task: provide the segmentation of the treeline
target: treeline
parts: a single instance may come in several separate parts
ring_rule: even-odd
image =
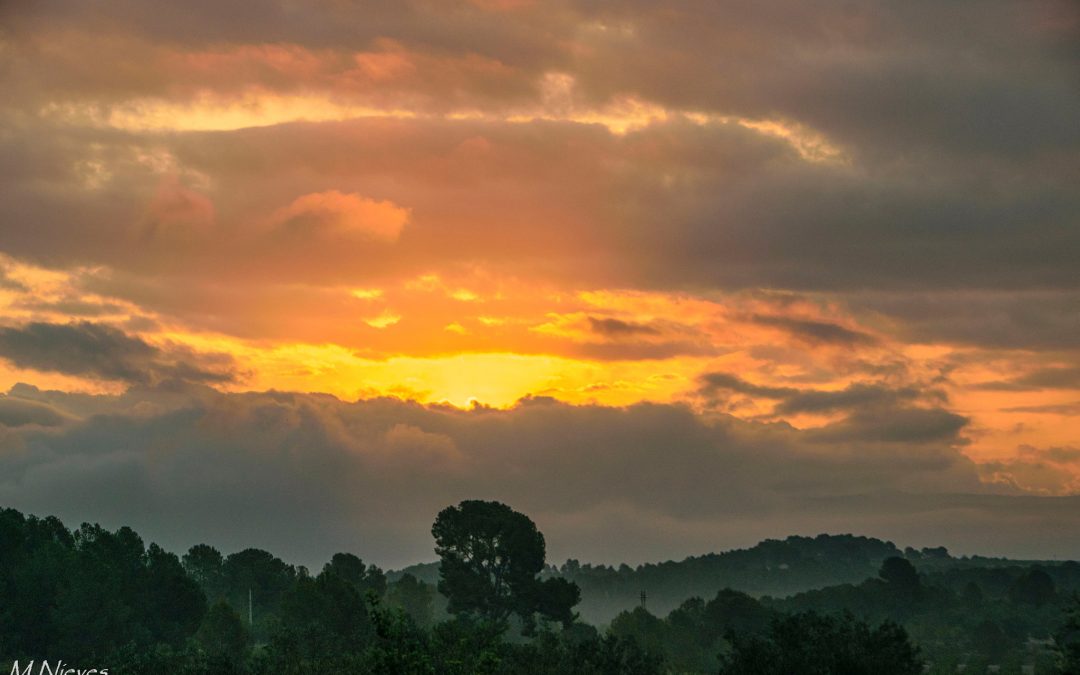
[[[919,644],[926,659],[934,665],[934,672],[956,672],[957,665],[966,665],[966,672],[985,672],[990,665],[1000,666],[1003,673],[1021,673],[1025,664],[1038,672],[1054,672],[1056,660],[1055,636],[1061,629],[1063,616],[1076,605],[1076,592],[1080,587],[1080,565],[1074,562],[1052,565],[1039,564],[986,567],[970,566],[944,567],[931,565],[921,574],[909,561],[896,559],[891,569],[877,579],[810,591],[783,599],[765,601],[769,607],[785,612],[812,610],[824,612],[850,611],[871,622],[888,618],[902,624]]]
[[[585,621],[606,625],[621,612],[639,605],[641,590],[647,590],[649,609],[664,616],[690,597],[710,598],[720,588],[733,588],[757,597],[784,597],[809,590],[844,584],[857,583],[876,575],[882,563],[890,557],[903,557],[916,563],[920,570],[943,570],[961,567],[991,567],[1015,564],[1003,559],[951,557],[944,547],[916,549],[908,547],[902,551],[891,542],[869,537],[848,534],[832,535],[822,534],[815,537],[791,536],[781,540],[765,540],[752,547],[690,557],[677,561],[614,566],[589,564],[570,559],[558,567],[550,566],[545,575],[560,576],[577,584],[581,590],[581,602],[576,609]],[[439,563],[424,563],[410,566],[399,572],[388,572],[388,578],[396,579],[405,573],[431,584],[438,583]]]
[[[61,660],[71,668],[107,668],[110,675],[157,672],[212,675],[342,673],[591,675],[693,673],[768,675],[793,672],[904,675],[921,672],[928,652],[910,639],[904,623],[942,606],[941,596],[974,603],[967,578],[950,575],[930,583],[900,558],[890,558],[877,581],[837,587],[784,600],[760,600],[730,589],[687,600],[660,619],[641,607],[621,614],[601,630],[582,621],[576,610],[582,591],[574,581],[549,574],[543,537],[529,518],[495,502],[466,502],[439,513],[433,528],[441,568],[436,586],[408,574],[392,578],[350,553],[338,553],[318,573],[288,564],[268,552],[252,548],[225,556],[210,546],[196,545],[181,557],[145,542],[129,527],[111,531],[90,524],[71,531],[55,518],[35,518],[10,509],[0,511],[0,667],[9,672],[11,664]],[[1048,597],[1042,577],[1022,581],[1015,569],[1002,571],[1012,580],[981,581],[982,606],[999,609],[997,602],[1027,603],[1046,615],[1022,630],[1042,630],[1066,602],[1057,585]],[[1056,623],[1065,672],[1080,672],[1080,621]],[[1045,574],[1053,584],[1068,585],[1061,569]],[[1006,636],[1017,627],[1001,625]]]
[[[835,638],[842,644],[880,644],[891,630],[902,629],[919,648],[919,658],[930,673],[1080,673],[1080,663],[1075,656],[1064,660],[1062,654],[1080,649],[1076,612],[1080,606],[1075,593],[1080,565],[1069,563],[1056,566],[960,567],[922,575],[908,558],[892,557],[884,560],[876,577],[857,584],[844,584],[801,593],[787,598],[754,598],[726,588],[709,601],[691,597],[662,619],[640,608],[621,613],[611,623],[612,634],[631,636],[646,647],[662,653],[678,672],[717,672],[731,643],[778,631],[780,635],[813,634],[817,643]],[[877,632],[830,627],[830,622],[845,621],[844,616],[865,627],[878,625]],[[881,651],[859,647],[854,653],[868,656]],[[860,670],[827,669],[807,672],[865,672]],[[905,653],[899,642],[891,640],[892,648]],[[792,625],[797,617],[814,617]]]
[[[765,540],[750,548],[690,557],[683,560],[644,564],[636,567],[581,564],[575,559],[568,560],[557,572],[580,586],[583,600],[579,610],[587,620],[606,623],[622,610],[637,604],[641,590],[647,589],[650,606],[660,613],[669,612],[689,597],[709,597],[723,587],[735,588],[755,596],[782,596],[831,585],[857,582],[874,575],[884,559],[902,554],[892,543],[862,536],[846,535],[822,535],[815,537],[792,536],[782,540]]]

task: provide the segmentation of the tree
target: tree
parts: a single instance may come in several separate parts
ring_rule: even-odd
[[[1061,675],[1080,675],[1080,595],[1074,595],[1071,606],[1066,615],[1065,621],[1054,634],[1054,640],[1061,657]]]
[[[570,609],[580,598],[576,584],[564,581],[556,584],[538,581],[537,575],[544,569],[546,550],[544,538],[531,519],[500,502],[469,500],[443,510],[438,515],[432,529],[440,561],[438,590],[449,599],[448,610],[454,615],[480,618],[502,632],[510,615],[517,615],[524,624],[524,632],[532,632],[535,614],[568,623],[574,619]]]
[[[202,588],[208,599],[217,601],[224,593],[223,556],[217,549],[205,544],[198,544],[190,548],[182,558],[182,564],[187,574]]]
[[[883,563],[879,572],[880,578],[889,584],[890,588],[905,594],[913,594],[920,589],[920,581],[918,573],[913,565],[906,559],[894,556],[886,559]]]
[[[386,581],[385,576],[381,569],[374,565],[366,566],[360,558],[350,553],[336,553],[324,567],[322,574],[334,574],[355,587],[363,594],[370,590],[380,597],[386,592]]]
[[[210,657],[233,663],[239,663],[247,652],[249,637],[238,613],[223,600],[218,600],[207,612],[195,636],[198,643]]]
[[[961,592],[961,598],[964,604],[971,608],[976,608],[982,605],[984,598],[983,592],[980,586],[974,581],[968,581]]]
[[[266,551],[258,549],[247,549],[227,556],[222,566],[223,580],[227,601],[244,616],[248,613],[249,601],[253,610],[255,638],[266,637],[267,621],[271,615],[276,614],[283,597],[293,586],[297,577],[297,570]]]
[[[663,654],[670,637],[670,627],[664,620],[652,614],[646,609],[640,606],[621,613],[612,620],[609,630],[611,635],[624,638],[630,638],[637,644],[647,651],[656,654]]]
[[[733,636],[733,652],[722,657],[721,675],[827,675],[838,673],[849,675],[913,675],[922,671],[917,648],[912,645],[905,630],[897,624],[888,621],[874,628],[848,614],[836,617],[807,612],[787,616],[774,621],[767,635],[746,637]]]
[[[406,573],[397,581],[389,585],[387,593],[387,604],[402,609],[419,627],[427,627],[433,622],[433,613],[434,588],[418,579],[410,573]]]
[[[1035,568],[1031,570],[1018,578],[1011,586],[1009,590],[1009,597],[1013,602],[1030,604],[1039,607],[1053,600],[1056,592],[1055,585],[1051,577],[1044,570]]]
[[[975,651],[993,661],[999,660],[1008,650],[1009,646],[1008,637],[997,622],[990,619],[985,619],[976,624],[971,633],[971,646]]]
[[[741,635],[766,633],[771,623],[772,613],[757,600],[744,593],[728,588],[719,591],[714,599],[707,603],[704,610],[707,629],[711,638],[718,638],[732,632]]]

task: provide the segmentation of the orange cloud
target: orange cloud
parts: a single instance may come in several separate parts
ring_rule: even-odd
[[[275,211],[269,218],[269,223],[278,233],[289,237],[316,238],[371,239],[386,242],[394,242],[399,237],[409,218],[409,210],[388,201],[375,201],[356,194],[345,194],[335,190],[318,193],[306,194],[293,200],[290,204]]]

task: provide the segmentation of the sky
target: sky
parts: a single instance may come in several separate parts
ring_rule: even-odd
[[[1068,0],[882,1],[335,0],[45,1],[0,4],[0,439],[0,504],[77,523],[127,524],[176,551],[205,540],[229,552],[253,545],[312,566],[345,549],[386,567],[433,559],[430,524],[440,509],[465,498],[499,499],[530,515],[547,535],[549,558],[614,563],[678,558],[794,534],[854,532],[963,553],[1080,558],[1080,7]]]

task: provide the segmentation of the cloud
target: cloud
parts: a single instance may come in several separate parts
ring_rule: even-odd
[[[1046,494],[1065,494],[1074,493],[1080,485],[1075,469],[1080,466],[1080,448],[1069,446],[1036,447],[1029,445],[1021,445],[1014,457],[1005,460],[989,462],[981,466],[980,470],[989,478],[1017,485],[1026,490]]]
[[[928,443],[944,443],[951,447],[961,447],[969,442],[959,434],[971,420],[939,406],[947,400],[941,391],[913,386],[893,387],[878,383],[853,383],[840,390],[819,390],[755,385],[731,374],[719,372],[702,375],[697,393],[708,404],[719,409],[738,409],[743,402],[729,398],[731,393],[777,401],[769,414],[759,415],[759,419],[778,419],[801,414],[842,416],[824,425],[806,429],[802,435],[808,442],[833,444],[854,442],[907,445],[911,446]]]
[[[702,384],[700,392],[707,395],[714,394],[718,391],[723,390],[759,397],[771,399],[783,399],[801,394],[799,389],[787,387],[775,387],[756,385],[748,382],[732,374],[719,372],[703,374],[700,379]]]
[[[589,316],[588,320],[591,330],[598,335],[611,338],[620,338],[628,336],[645,335],[657,335],[661,332],[655,327],[644,324],[630,322],[608,317],[600,318]]]
[[[866,333],[841,326],[830,322],[782,316],[774,316],[754,315],[751,320],[757,324],[779,328],[789,333],[795,337],[811,343],[830,344],[852,347],[856,346],[873,345],[877,343],[877,339]]]
[[[371,200],[356,194],[345,194],[335,190],[309,194],[298,197],[287,206],[274,211],[269,222],[279,236],[305,244],[312,238],[359,238],[392,243],[398,238],[409,217],[409,211],[390,202]]]
[[[36,425],[48,427],[58,426],[67,421],[67,416],[50,406],[8,394],[0,397],[0,426],[17,427],[28,425]]]
[[[871,407],[891,407],[923,398],[927,393],[913,387],[891,388],[880,385],[856,383],[838,391],[824,391],[806,390],[786,396],[782,402],[778,404],[776,410],[777,414],[820,413]]]
[[[905,404],[921,400],[944,401],[940,392],[920,389],[913,386],[901,387],[892,387],[877,383],[853,383],[840,390],[822,390],[756,385],[730,373],[714,372],[701,375],[698,393],[710,398],[729,392],[767,399],[778,400],[774,410],[775,415],[787,415],[803,413],[827,413],[865,409],[892,410]]]
[[[0,289],[21,292],[28,290],[26,286],[20,282],[10,277],[8,272],[5,268],[0,268]]]
[[[969,422],[969,418],[941,408],[896,407],[884,409],[858,410],[843,420],[821,428],[809,430],[807,435],[814,440],[825,442],[858,441],[904,444],[915,444],[931,442],[947,442],[954,445],[961,445],[965,443],[958,434]]]
[[[493,3],[218,1],[121,0],[104,5],[60,0],[0,8],[7,66],[0,75],[0,200],[13,227],[2,227],[0,355],[16,366],[152,388],[168,380],[176,390],[103,400],[21,390],[6,412],[32,480],[79,489],[71,476],[91,476],[103,495],[87,510],[122,515],[112,487],[167,519],[180,499],[129,439],[145,433],[187,476],[202,439],[224,457],[242,456],[213,489],[190,479],[217,506],[224,486],[243,492],[246,466],[269,452],[267,472],[252,470],[253,504],[227,503],[262,528],[261,507],[304,537],[315,536],[274,501],[296,476],[298,509],[342,541],[355,540],[354,517],[385,551],[392,541],[354,485],[395,506],[400,499],[368,476],[393,484],[412,451],[454,474],[446,488],[431,479],[431,494],[449,498],[516,485],[529,505],[587,546],[609,533],[662,527],[687,546],[780,525],[822,525],[853,504],[872,505],[867,526],[904,521],[937,532],[949,526],[914,515],[929,485],[978,490],[977,475],[1017,489],[1023,471],[1040,490],[1061,491],[1075,470],[1042,456],[988,473],[969,466],[956,449],[1000,420],[978,411],[1003,408],[990,391],[1076,390],[1080,235],[1075,177],[1080,164],[1077,7],[1072,2],[917,3],[771,0],[716,3],[570,0],[497,8]],[[571,362],[589,390],[652,397],[662,376],[667,400],[683,394],[704,369],[699,402],[721,404],[701,418],[678,406],[569,409],[537,402],[485,417],[384,402],[353,407],[312,396],[218,397],[192,384],[235,384],[238,363],[153,338],[166,329],[189,340],[209,334],[289,382],[373,389],[350,357],[382,359],[415,392],[433,354],[475,365],[494,353],[479,381],[499,380],[498,390],[560,391],[551,372]],[[520,439],[557,438],[577,428],[601,447],[595,466],[626,487],[619,493],[565,479],[592,470],[533,439],[528,461],[514,459]],[[470,303],[405,297],[407,279],[483,277]],[[933,516],[974,508],[1015,525],[997,499],[939,498]],[[307,460],[292,442],[356,480],[297,475]],[[1062,447],[1068,420],[1044,417],[1039,447]],[[1058,525],[1072,522],[1051,512],[1067,501],[1012,501]],[[757,464],[761,456],[794,467],[783,490]],[[1034,397],[1007,401],[1012,412],[1070,412]],[[872,497],[814,491],[840,480],[882,491]],[[284,433],[237,449],[233,440],[259,428],[258,420]],[[582,510],[560,512],[540,489],[542,477]],[[101,452],[71,451],[50,465],[49,452],[67,436]],[[826,425],[797,432],[779,417],[828,416]],[[529,382],[505,384],[516,357],[530,364]],[[534,330],[552,315],[573,319],[558,335]],[[444,359],[435,379],[462,383],[461,368]],[[666,481],[666,493],[625,468],[634,463]],[[767,486],[760,495],[725,482],[729,474]],[[742,406],[758,421],[742,424],[724,417]],[[375,409],[393,419],[366,436]],[[564,470],[545,476],[542,459],[554,455]],[[380,298],[356,299],[356,288],[386,289]],[[745,526],[714,514],[751,512]],[[584,302],[586,293],[607,294],[610,306]],[[196,513],[183,527],[216,526]],[[510,457],[498,465],[481,442]]]
[[[1026,387],[1042,389],[1080,389],[1080,367],[1051,367],[1040,369],[1017,378],[1014,383]]]
[[[1070,403],[1021,406],[1015,406],[1001,409],[1004,412],[1015,412],[1072,416],[1080,415],[1080,401]]]
[[[144,385],[166,380],[189,382],[223,383],[232,381],[236,376],[231,358],[223,355],[204,355],[176,346],[163,349],[106,324],[86,322],[58,324],[36,322],[21,326],[0,328],[0,356],[19,368],[99,378],[131,384]]]
[[[1038,391],[1050,389],[1072,390],[1080,389],[1080,367],[1066,366],[1042,367],[1007,380],[982,382],[975,386],[979,389],[989,391]]]
[[[45,400],[68,417],[58,428],[21,427],[1,438],[6,447],[19,443],[20,452],[0,452],[0,500],[14,507],[76,519],[130,524],[177,549],[205,540],[230,550],[249,545],[264,546],[300,562],[315,564],[336,550],[353,550],[388,565],[430,559],[429,522],[441,507],[465,498],[501,498],[533,516],[547,535],[554,556],[574,555],[588,560],[659,559],[719,549],[761,537],[842,527],[880,535],[908,534],[922,525],[957,518],[984,528],[983,517],[1003,516],[995,527],[937,542],[971,545],[999,537],[995,550],[1017,550],[1040,541],[1030,524],[1014,525],[1008,514],[1011,502],[979,480],[977,467],[956,450],[944,428],[955,429],[954,419],[926,410],[922,422],[865,417],[825,434],[719,416],[701,417],[681,405],[572,406],[545,399],[529,399],[508,410],[461,410],[381,398],[349,403],[328,396],[284,393],[220,394],[208,389],[178,391],[133,390],[121,396],[88,397],[22,388],[17,395]],[[1048,499],[1031,504],[1041,522],[1056,522],[1072,511],[1071,501]],[[953,511],[957,492],[986,500],[969,511]],[[637,522],[635,538],[612,539],[607,528],[628,525]],[[888,447],[901,439],[907,444],[902,453]],[[87,415],[89,405],[112,413]],[[872,511],[855,515],[864,502]]]
[[[887,318],[894,338],[911,342],[939,342],[992,349],[1066,350],[1075,346],[1075,335],[1080,333],[1080,314],[1074,309],[1080,305],[1080,293],[1058,289],[1035,289],[959,290],[943,288],[929,291],[873,292],[846,294],[845,304],[858,314]]]

